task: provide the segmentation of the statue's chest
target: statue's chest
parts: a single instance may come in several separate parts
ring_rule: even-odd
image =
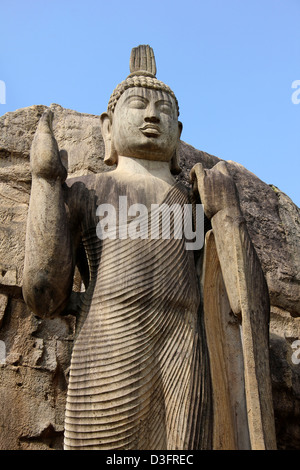
[[[80,201],[82,218],[82,227],[83,231],[99,224],[99,217],[103,217],[106,213],[109,216],[114,217],[114,213],[118,216],[120,215],[123,221],[126,215],[130,218],[139,212],[143,213],[150,212],[153,206],[165,204],[170,202],[169,195],[174,193],[170,200],[177,202],[183,201],[187,202],[187,197],[182,190],[178,190],[178,185],[171,185],[157,178],[151,177],[146,178],[142,176],[116,178],[108,174],[96,180],[93,186],[87,189],[84,200]],[[177,187],[176,194],[173,189]]]
[[[167,195],[171,190],[173,186],[158,178],[135,175],[137,176],[129,177],[124,176],[121,178],[108,179],[106,183],[99,190],[99,200],[112,204],[117,207],[119,204],[119,197],[126,198],[127,202],[127,205],[140,204],[149,207],[153,204],[159,204],[163,203]]]

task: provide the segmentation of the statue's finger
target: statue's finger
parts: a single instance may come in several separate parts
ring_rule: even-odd
[[[53,112],[49,109],[47,109],[42,115],[39,121],[37,130],[40,132],[52,133],[52,130]]]
[[[225,161],[220,161],[212,168],[215,169],[219,171],[223,174],[227,176],[230,176],[230,174],[228,170],[227,165]]]
[[[204,169],[202,164],[201,163],[197,163],[192,169],[190,172],[190,179],[192,183],[196,180],[205,178],[204,177]]]

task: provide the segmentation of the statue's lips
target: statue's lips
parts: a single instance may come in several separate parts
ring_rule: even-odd
[[[148,137],[158,137],[161,133],[159,127],[153,124],[148,124],[140,128],[141,132]]]

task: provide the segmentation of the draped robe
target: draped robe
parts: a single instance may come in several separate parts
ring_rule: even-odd
[[[174,224],[171,224],[171,239],[109,239],[101,240],[97,237],[96,228],[99,219],[96,215],[97,205],[108,202],[117,208],[119,195],[128,197],[128,206],[135,203],[145,204],[149,209],[149,195],[151,188],[140,184],[138,188],[124,180],[116,178],[111,172],[73,180],[66,189],[66,200],[70,216],[71,230],[81,232],[81,241],[88,263],[88,285],[81,298],[78,329],[72,355],[68,388],[65,422],[65,449],[166,449],[177,450],[207,449],[212,447],[212,397],[208,355],[203,320],[202,302],[195,264],[195,253],[185,249],[185,239],[174,239]],[[159,202],[169,205],[190,203],[189,194],[182,184],[176,182]]]

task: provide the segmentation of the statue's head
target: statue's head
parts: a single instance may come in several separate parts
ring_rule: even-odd
[[[177,100],[172,90],[156,78],[156,68],[153,50],[148,46],[140,46],[132,50],[130,62],[130,76],[116,87],[109,100],[107,112],[101,115],[101,127],[105,145],[105,163],[109,165],[117,164],[119,155],[138,158],[170,162],[170,168],[172,173],[176,174],[180,172],[178,148],[182,129],[182,124],[178,121],[179,109]]]

